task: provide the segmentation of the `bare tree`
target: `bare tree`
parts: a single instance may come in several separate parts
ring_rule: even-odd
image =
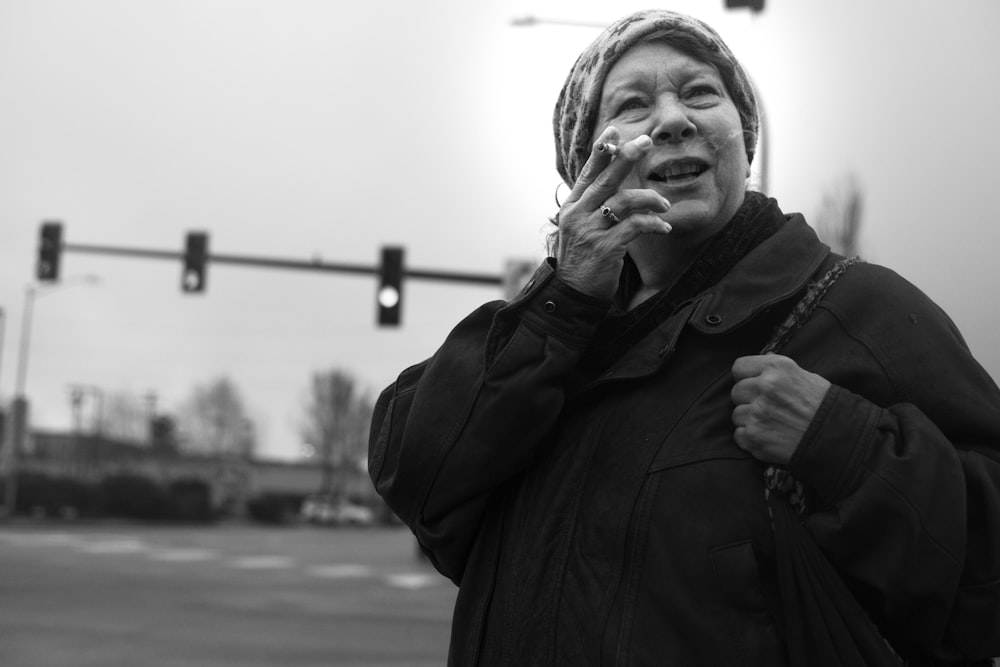
[[[365,459],[367,448],[367,435],[373,409],[373,404],[368,394],[360,389],[354,377],[345,371],[335,369],[330,371],[314,373],[311,379],[310,389],[305,408],[305,414],[300,433],[311,449],[310,454],[323,464],[322,492],[332,492],[332,477],[334,467],[357,464]]]
[[[100,408],[95,420],[95,430],[105,436],[127,441],[145,444],[148,440],[149,430],[149,417],[148,410],[141,398],[130,393],[124,392],[105,393],[99,403]]]
[[[191,397],[178,412],[178,426],[183,435],[183,448],[189,451],[199,451],[210,454],[252,458],[256,446],[253,422],[249,418],[242,398],[237,388],[230,379],[223,377],[204,385],[196,387]]]
[[[149,437],[151,411],[142,398],[128,391],[106,391],[99,387],[91,385],[73,384],[69,386],[69,397],[73,418],[73,432],[79,434],[86,433],[138,444],[147,444]]]
[[[849,257],[857,255],[860,249],[859,236],[860,236],[863,195],[857,179],[854,175],[848,175],[835,185],[824,195],[820,210],[816,218],[816,230],[821,239],[836,252]]]

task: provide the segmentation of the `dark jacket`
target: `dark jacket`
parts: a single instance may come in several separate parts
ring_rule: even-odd
[[[783,620],[775,588],[772,530],[763,496],[762,465],[733,444],[730,366],[738,356],[757,354],[806,286],[835,260],[797,214],[734,267],[719,283],[681,307],[598,378],[578,387],[567,381],[609,304],[582,295],[560,282],[547,262],[516,300],[484,305],[458,325],[432,359],[404,371],[377,401],[370,447],[370,470],[378,491],[413,531],[437,568],[459,586],[450,653],[451,665],[784,665]],[[789,467],[812,493],[807,526],[896,648],[906,655],[955,659],[1000,654],[1000,391],[972,356],[949,318],[916,288],[886,268],[861,263],[848,270],[782,352],[833,383]]]

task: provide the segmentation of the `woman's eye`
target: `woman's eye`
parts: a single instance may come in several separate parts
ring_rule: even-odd
[[[635,97],[624,100],[618,107],[618,113],[622,113],[628,111],[642,108],[646,105],[641,98]]]
[[[718,96],[718,90],[713,86],[705,84],[701,85],[696,85],[689,88],[687,96],[690,98],[699,98],[711,96]]]

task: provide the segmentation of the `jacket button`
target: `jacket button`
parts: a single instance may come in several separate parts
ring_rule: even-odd
[[[716,326],[722,323],[723,319],[721,315],[713,313],[706,316],[704,321],[711,326]]]
[[[555,312],[556,308],[556,304],[552,301],[546,301],[543,306],[545,311],[550,313]]]

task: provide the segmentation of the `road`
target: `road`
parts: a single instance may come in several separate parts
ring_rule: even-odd
[[[188,667],[437,666],[445,664],[450,614],[457,589],[417,557],[412,536],[404,529],[351,529],[302,526],[274,528],[240,524],[198,527],[163,527],[135,524],[17,523],[0,526],[0,664],[6,667]]]

